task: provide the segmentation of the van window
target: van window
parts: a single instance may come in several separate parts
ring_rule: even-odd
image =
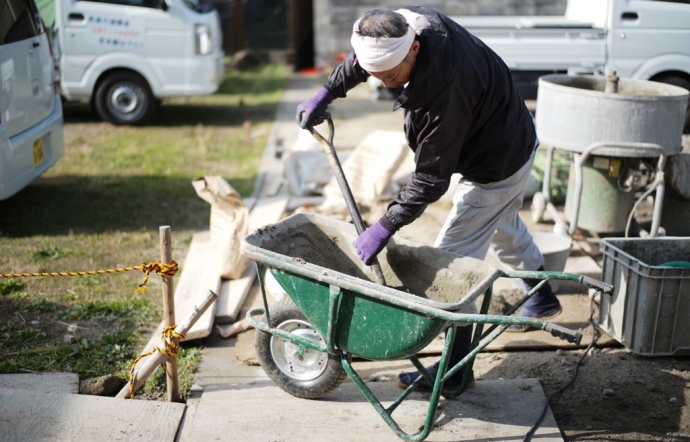
[[[40,30],[38,14],[32,2],[28,0],[0,0],[0,45],[12,43],[38,36]]]
[[[91,1],[101,3],[113,4],[129,6],[141,7],[157,9],[162,9],[163,0],[83,0],[86,1]]]

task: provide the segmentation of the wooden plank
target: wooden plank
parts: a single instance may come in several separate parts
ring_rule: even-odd
[[[184,404],[155,401],[123,400],[105,397],[50,393],[6,389],[2,388],[0,392],[0,432],[2,440],[7,442],[22,441],[42,442],[55,441],[76,441],[85,442],[109,440],[144,441],[168,441],[173,442],[185,408]]]
[[[79,376],[75,373],[28,373],[26,374],[4,374],[0,375],[0,388],[24,390],[30,390],[45,393],[79,394]]]
[[[216,324],[222,324],[231,323],[236,321],[239,310],[244,302],[254,282],[256,275],[256,268],[254,264],[250,262],[240,279],[234,280],[222,280],[219,292],[219,298],[216,309],[215,320]]]
[[[253,263],[250,263],[240,279],[227,281],[223,280],[220,287],[219,297],[215,314],[216,322],[220,324],[235,322],[243,304],[256,276],[256,271]],[[258,199],[249,215],[248,224],[248,232],[252,233],[263,226],[277,222],[281,219],[286,209],[289,199],[283,195],[278,197]]]
[[[259,228],[264,226],[279,221],[285,212],[289,199],[287,196],[277,196],[275,197],[258,199],[255,203],[254,206],[249,215],[248,226],[248,233],[251,234]]]
[[[205,231],[194,234],[175,292],[176,323],[183,319],[185,315],[206,298],[209,290],[218,293],[221,281],[217,259],[215,259],[215,250],[210,238],[210,231]],[[213,304],[197,321],[188,332],[186,340],[200,339],[207,336],[211,333],[217,303]]]

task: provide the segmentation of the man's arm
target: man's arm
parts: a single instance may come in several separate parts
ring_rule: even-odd
[[[334,97],[339,98],[346,97],[347,92],[359,84],[366,81],[369,75],[356,61],[356,56],[354,51],[350,51],[346,57],[335,69],[330,75],[324,86],[329,90]]]
[[[448,190],[452,176],[456,169],[471,121],[471,112],[457,99],[446,97],[442,102],[433,105],[433,109],[426,111],[423,118],[418,118],[416,130],[408,131],[408,136],[415,139],[408,140],[415,151],[416,168],[408,184],[404,187],[395,200],[390,203],[386,212],[380,221],[385,228],[393,232],[412,222],[422,214],[428,205],[439,200]],[[409,118],[416,118],[411,114]]]

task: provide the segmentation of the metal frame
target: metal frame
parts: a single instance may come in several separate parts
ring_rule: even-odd
[[[658,233],[663,203],[665,181],[664,176],[664,168],[667,156],[661,145],[654,143],[632,142],[614,142],[603,141],[590,144],[581,152],[575,152],[575,204],[573,209],[574,215],[569,227],[560,215],[554,205],[549,201],[550,197],[551,178],[553,154],[556,147],[548,146],[542,193],[545,203],[544,207],[536,207],[532,209],[538,212],[533,215],[535,222],[543,219],[544,210],[548,210],[553,217],[556,223],[565,226],[569,235],[573,235],[577,229],[583,184],[582,179],[582,167],[586,160],[595,152],[605,156],[642,158],[643,157],[659,157],[657,170],[652,188],[656,188],[656,193],[652,225],[649,236],[654,238]]]

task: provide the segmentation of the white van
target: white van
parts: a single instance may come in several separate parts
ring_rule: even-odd
[[[605,75],[615,70],[620,77],[663,82],[690,90],[690,0],[568,0],[564,16],[455,16],[451,17],[493,49],[505,62],[513,73],[513,78],[525,98],[536,95],[538,77],[549,73],[590,74]],[[686,133],[690,132],[690,107],[684,128]]]
[[[61,102],[54,79],[54,72],[50,44],[33,0],[0,0],[0,200],[6,199],[18,192],[43,173],[64,155],[63,131],[63,118]]]
[[[530,99],[536,98],[538,78],[543,75],[557,73],[605,75],[615,70],[619,77],[662,82],[690,89],[690,0],[568,0],[565,13],[561,16],[454,16],[450,17],[493,49],[512,71],[513,79],[523,97]],[[372,99],[379,99],[382,95],[380,81],[369,78]],[[690,133],[690,114],[689,110],[685,130]]]
[[[67,99],[90,102],[101,118],[116,124],[141,124],[151,117],[159,101],[164,98],[214,93],[223,79],[224,71],[220,20],[217,12],[189,0],[55,0],[55,13],[56,53],[59,66],[61,94]]]

